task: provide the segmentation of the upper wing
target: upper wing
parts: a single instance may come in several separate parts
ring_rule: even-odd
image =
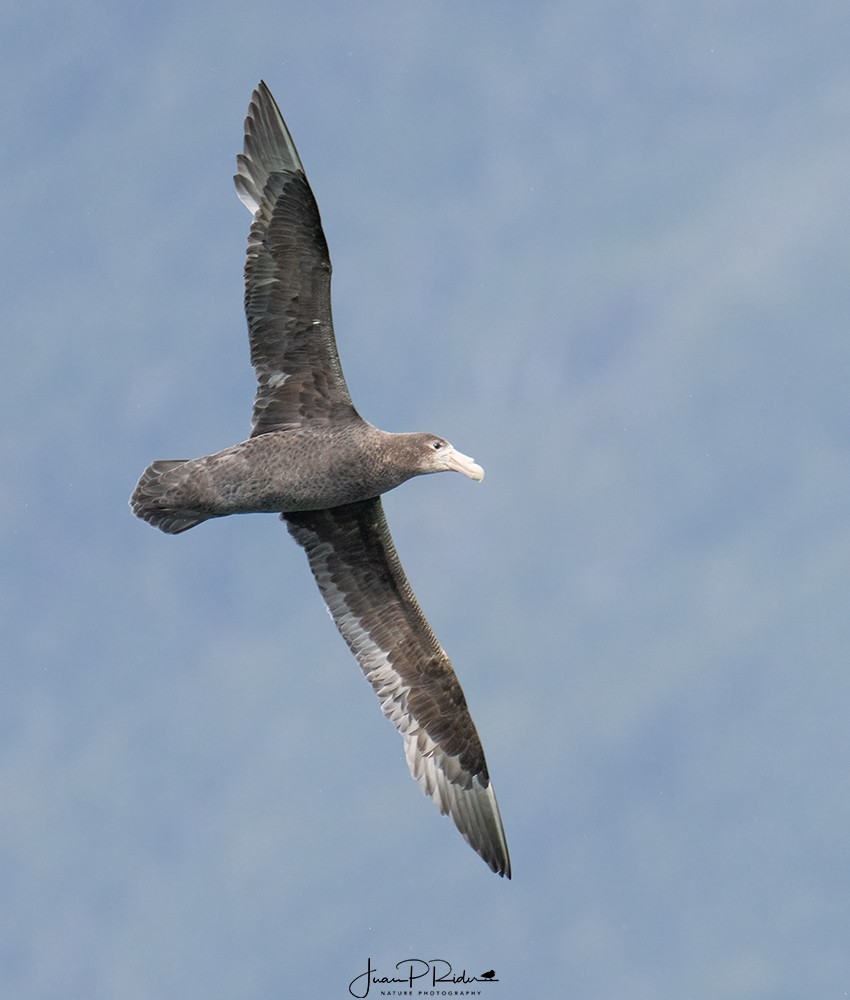
[[[427,622],[406,579],[388,529],[379,498],[329,509],[281,515],[294,539],[305,548],[313,573],[335,622],[381,701],[383,710],[403,735],[410,771],[443,814],[449,813],[462,835],[496,873],[510,877],[510,861],[499,810],[489,778],[483,749],[450,661]]]
[[[290,134],[268,88],[262,81],[254,92],[245,123],[244,153],[237,155],[238,172],[234,179],[239,197],[253,215],[245,269],[245,306],[249,329],[251,357],[259,383],[254,405],[252,436],[313,420],[356,416],[341,369],[333,331],[330,300],[331,265],[318,209]]]

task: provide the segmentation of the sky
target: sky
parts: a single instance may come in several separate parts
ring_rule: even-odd
[[[850,420],[850,129],[850,15],[842,2],[420,2],[59,4],[34,0],[1,14],[4,391],[0,397],[0,635],[0,996],[26,1000],[267,1000],[295,996],[346,997],[369,963],[387,977],[405,960],[442,960],[472,976],[494,969],[497,981],[470,986],[491,999],[770,1000],[850,996],[850,674]],[[415,479],[384,499],[396,544],[420,603],[454,662],[486,750],[511,849],[513,881],[496,878],[409,779],[399,740],[328,617],[301,552],[273,516],[230,517],[169,538],[132,517],[126,500],[148,461],[209,454],[247,435],[254,389],[242,308],[242,270],[249,220],[231,184],[250,93],[265,78],[288,121],[319,204],[334,264],[333,301],[339,351],[357,409],[379,427],[440,433],[487,469],[481,486],[454,475]]]

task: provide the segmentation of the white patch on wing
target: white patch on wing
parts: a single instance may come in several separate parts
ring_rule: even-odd
[[[284,384],[290,376],[289,374],[282,372],[276,372],[269,375],[267,381],[267,387],[270,389],[274,389],[278,388]]]
[[[244,187],[237,185],[237,192],[239,199],[254,217],[259,212],[260,206],[256,201],[247,191]]]

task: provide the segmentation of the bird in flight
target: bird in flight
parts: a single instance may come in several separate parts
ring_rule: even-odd
[[[402,734],[409,771],[443,814],[449,814],[467,842],[497,874],[510,878],[511,866],[504,831],[481,743],[452,664],[429,625],[407,581],[386,522],[380,496],[415,476],[451,470],[482,481],[484,470],[440,436],[429,433],[388,433],[363,420],[352,403],[339,361],[331,317],[331,263],[318,208],[290,134],[269,88],[262,81],[252,95],[234,180],[239,198],[252,214],[245,268],[245,302],[252,362],[258,380],[249,439],[197,460],[155,460],[143,473],[130,499],[133,513],[166,533],[179,534],[206,520],[238,513],[275,512],[304,551],[331,616],[379,698],[383,712]]]

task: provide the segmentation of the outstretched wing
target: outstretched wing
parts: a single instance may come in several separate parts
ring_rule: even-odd
[[[244,152],[237,156],[238,171],[234,179],[239,197],[253,215],[245,269],[245,302],[252,360],[259,382],[254,405],[252,437],[309,421],[338,420],[357,416],[351,401],[338,358],[332,323],[330,297],[331,263],[318,209],[295,146],[269,88],[262,82],[253,93],[245,125]]]
[[[510,861],[499,810],[487,770],[483,749],[451,663],[427,622],[408,583],[391,538],[379,498],[329,509],[281,515],[294,539],[304,548],[321,592],[338,627],[380,700],[384,713],[402,733],[409,770],[444,815],[449,813],[463,836],[495,873],[510,877]]]

